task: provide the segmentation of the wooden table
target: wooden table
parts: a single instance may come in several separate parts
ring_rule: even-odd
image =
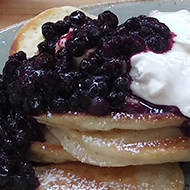
[[[8,26],[15,23],[31,18],[39,13],[44,10],[52,7],[59,6],[68,5],[77,6],[89,4],[98,3],[109,1],[114,1],[112,0],[0,0],[0,29]]]

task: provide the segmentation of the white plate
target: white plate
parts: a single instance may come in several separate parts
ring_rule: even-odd
[[[119,18],[120,22],[124,21],[128,18],[133,16],[137,16],[141,14],[148,14],[151,10],[168,11],[176,11],[182,9],[186,9],[190,11],[190,0],[178,0],[174,1],[169,0],[153,1],[136,1],[128,0],[130,1],[126,1],[111,3],[100,3],[102,4],[89,5],[81,7],[84,10],[90,13],[97,15],[105,10],[110,10],[114,12]],[[0,71],[2,71],[2,69],[6,60],[7,60],[9,48],[12,41],[14,37],[18,31],[23,25],[26,21],[23,21],[23,22],[13,25],[4,29],[0,30],[0,60],[1,58],[0,67]],[[189,190],[190,188],[190,163],[185,163],[181,164],[185,176],[186,186],[184,190]]]

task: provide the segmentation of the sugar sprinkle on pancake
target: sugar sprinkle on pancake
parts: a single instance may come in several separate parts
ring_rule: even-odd
[[[51,126],[58,128],[61,128],[68,127],[72,129],[75,129],[83,131],[88,130],[92,131],[97,130],[105,131],[113,129],[143,130],[147,129],[156,128],[171,127],[169,126],[177,127],[181,125],[186,119],[185,117],[179,116],[176,115],[171,113],[161,114],[137,114],[117,113],[112,116],[113,115],[110,115],[102,117],[97,117],[89,114],[71,113],[58,114],[54,113],[47,113],[39,116],[35,116],[38,122]]]
[[[105,189],[116,190],[120,189],[127,190],[132,189],[151,190],[183,190],[184,184],[183,179],[183,175],[177,163],[171,164],[154,165],[134,166],[118,168],[102,168],[79,163],[71,163],[56,165],[51,165],[43,167],[36,167],[35,170],[38,177],[41,185],[36,190],[53,190],[55,189],[60,190],[65,189],[69,190],[88,189],[92,189],[96,190]]]
[[[99,131],[95,132],[83,132],[75,130],[65,129],[59,130],[61,129],[51,128],[50,131],[59,139],[61,144],[67,152],[68,152],[75,158],[82,162],[94,165],[103,166],[113,166],[111,167],[133,165],[154,164],[170,162],[188,161],[190,158],[190,138],[184,136],[178,128],[172,128],[154,129],[138,131],[120,130],[112,130],[103,132]]]

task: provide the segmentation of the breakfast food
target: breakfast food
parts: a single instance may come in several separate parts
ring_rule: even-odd
[[[179,127],[188,119],[176,107],[172,106],[156,105],[134,96],[130,88],[131,80],[130,75],[135,67],[130,68],[130,62],[136,56],[140,55],[145,52],[152,52],[160,55],[165,54],[172,49],[175,44],[175,34],[164,24],[154,18],[141,15],[127,20],[124,24],[118,25],[118,19],[112,12],[106,11],[99,15],[98,18],[93,20],[80,11],[74,11],[62,21],[58,21],[55,23],[49,21],[42,26],[42,30],[45,40],[37,45],[39,51],[35,50],[36,55],[27,59],[23,59],[24,65],[15,69],[21,74],[10,79],[10,75],[14,74],[9,72],[11,65],[14,65],[14,56],[9,59],[3,71],[5,82],[9,84],[13,85],[9,93],[11,103],[18,106],[31,116],[32,114],[38,122],[46,125],[45,130],[50,132],[52,138],[57,139],[56,144],[44,134],[48,146],[54,148],[54,153],[60,154],[61,146],[63,150],[62,156],[68,153],[71,160],[78,160],[85,163],[101,166],[119,166],[151,164],[189,160],[189,138],[183,133]],[[37,32],[41,23],[40,19],[45,17],[49,11],[39,15],[21,29],[13,42],[10,52],[22,50],[23,42],[21,34],[24,33],[25,39],[30,37],[30,30],[25,30],[35,21],[36,26],[35,39],[40,39],[41,33]],[[32,144],[29,158],[33,159],[39,157],[39,163],[44,154],[49,154],[48,162],[56,163],[69,159],[64,157],[57,159],[52,157],[48,152],[48,148],[44,149],[44,153],[38,144]],[[159,145],[165,152],[165,154],[161,151],[155,151],[154,147]],[[155,46],[151,45],[153,40],[157,40]],[[172,149],[172,147],[181,147],[178,149]],[[145,152],[149,152],[149,158]],[[144,143],[142,144],[139,149],[139,143]],[[135,154],[133,149],[138,150]],[[137,74],[133,74],[132,79]],[[129,146],[134,148],[125,148]],[[40,148],[38,152],[36,147]],[[40,20],[39,24],[36,20]]]
[[[11,45],[9,58],[3,70],[2,81],[5,95],[11,107],[19,110],[40,123],[39,129],[44,134],[28,141],[34,141],[26,151],[26,159],[41,163],[62,163],[45,167],[34,167],[41,183],[40,189],[47,188],[48,175],[55,175],[60,172],[66,175],[74,167],[79,167],[83,170],[92,170],[95,174],[102,171],[112,173],[108,178],[114,180],[112,171],[120,170],[122,174],[121,181],[129,179],[123,174],[137,171],[146,175],[146,168],[148,177],[155,170],[159,171],[164,167],[166,172],[160,173],[162,180],[168,171],[171,177],[165,188],[169,190],[174,181],[179,181],[180,185],[177,189],[183,188],[182,175],[179,171],[179,164],[147,165],[190,160],[190,140],[187,128],[189,120],[176,105],[157,105],[144,99],[138,94],[134,95],[132,86],[137,82],[138,76],[133,63],[133,58],[147,52],[151,52],[155,54],[164,55],[171,51],[175,45],[175,31],[171,31],[166,25],[155,18],[142,15],[128,19],[125,23],[119,25],[117,16],[109,11],[105,11],[96,17],[87,14],[72,7],[63,7],[46,11],[28,22],[19,32]],[[135,178],[132,175],[128,182],[119,185],[130,185]],[[137,166],[125,167],[131,165],[146,165],[147,166]],[[176,168],[177,176],[171,167]],[[40,30],[42,24],[43,39]],[[56,185],[66,182],[58,181]],[[63,17],[63,20],[55,21],[55,20]],[[116,188],[113,181],[112,189]],[[31,48],[26,41],[31,45],[36,49]],[[73,163],[63,163],[71,160]],[[131,186],[138,186],[138,183]],[[74,169],[74,173],[79,172]],[[7,184],[6,180],[3,185]],[[63,11],[63,15],[59,14]]]

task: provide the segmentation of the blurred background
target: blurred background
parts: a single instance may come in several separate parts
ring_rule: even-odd
[[[0,29],[21,21],[31,18],[38,14],[46,9],[58,6],[69,5],[74,6],[78,6],[90,4],[106,2],[108,1],[110,2],[114,0],[0,0]]]

